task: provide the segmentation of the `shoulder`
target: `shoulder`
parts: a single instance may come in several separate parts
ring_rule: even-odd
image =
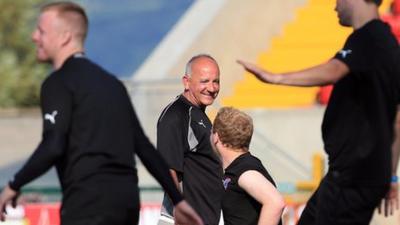
[[[73,79],[74,76],[70,76],[75,74],[77,79],[83,79],[83,77],[94,75],[97,77],[104,75],[106,75],[112,79],[117,81],[117,78],[112,74],[103,68],[99,65],[89,59],[85,57],[78,57],[76,58],[69,58],[64,64],[57,72],[57,73],[61,74],[67,78],[65,79]]]
[[[357,32],[355,36],[358,40],[363,39],[367,42],[368,46],[369,45],[373,44],[379,47],[382,47],[386,45],[398,46],[397,41],[392,33],[390,26],[386,23],[380,20],[373,20],[367,24]]]
[[[53,89],[62,88],[66,87],[65,86],[62,73],[58,72],[60,71],[56,71],[47,76],[47,78],[43,81],[42,86],[42,90]]]
[[[269,173],[264,166],[260,160],[256,157],[249,153],[244,155],[243,155],[238,163],[240,165],[236,166],[236,173],[239,177],[240,176],[247,171],[256,171],[264,175],[267,179],[272,181],[272,178]]]
[[[175,122],[184,121],[189,115],[190,106],[184,103],[180,98],[181,97],[177,97],[174,101],[167,105],[163,110],[159,118],[159,123],[162,122]]]
[[[245,167],[252,169],[263,168],[263,166],[261,162],[258,158],[254,156],[249,153],[245,155],[244,154],[242,162]]]

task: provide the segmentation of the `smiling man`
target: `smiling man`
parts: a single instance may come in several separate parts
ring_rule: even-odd
[[[214,225],[218,224],[220,216],[221,206],[221,198],[223,191],[222,180],[222,168],[216,156],[213,152],[209,139],[212,125],[205,112],[206,107],[212,104],[218,95],[219,89],[219,68],[216,61],[209,55],[202,54],[193,57],[187,62],[185,74],[182,79],[184,86],[184,92],[164,109],[158,121],[157,130],[157,146],[160,152],[169,165],[171,174],[178,188],[182,191],[184,196],[200,215],[205,224]],[[165,196],[163,203],[162,219],[172,218],[172,207],[168,196]]]

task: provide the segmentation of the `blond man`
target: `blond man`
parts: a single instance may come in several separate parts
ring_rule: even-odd
[[[22,169],[18,171],[0,195],[0,220],[5,220],[5,207],[7,203],[16,201],[20,188],[47,171],[52,166],[56,167],[61,185],[63,198],[60,213],[61,225],[133,225],[138,223],[140,206],[139,199],[138,179],[134,155],[137,154],[143,163],[170,195],[175,206],[176,217],[179,224],[203,224],[200,218],[183,199],[169,175],[167,166],[143,132],[124,85],[112,75],[85,57],[84,44],[88,26],[88,20],[84,9],[75,3],[69,2],[56,2],[42,6],[37,26],[31,37],[37,46],[36,56],[38,61],[51,64],[54,70],[44,82],[41,91],[41,107],[43,114],[43,130],[42,141]]]
[[[225,107],[220,109],[214,121],[211,137],[211,142],[214,149],[221,160],[224,171],[223,182],[225,191],[222,201],[222,207],[225,225],[249,225],[253,224],[272,225],[281,224],[281,215],[285,205],[282,197],[276,188],[272,178],[259,159],[249,153],[249,147],[253,132],[253,123],[251,117],[236,109],[229,107]]]

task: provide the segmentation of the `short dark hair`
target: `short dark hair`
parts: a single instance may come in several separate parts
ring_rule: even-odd
[[[43,12],[47,11],[54,10],[60,15],[60,17],[68,21],[75,29],[77,37],[81,39],[83,43],[86,38],[88,30],[88,18],[85,11],[81,6],[76,3],[67,1],[61,1],[59,2],[54,2],[46,4],[42,6],[40,11]]]

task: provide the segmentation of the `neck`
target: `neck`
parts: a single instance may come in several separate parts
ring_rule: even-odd
[[[58,54],[54,59],[52,62],[53,68],[55,70],[56,70],[60,69],[67,59],[73,55],[80,52],[84,52],[84,51],[83,47],[72,47],[70,48],[66,48],[62,50],[60,50]]]
[[[189,102],[198,107],[202,109],[204,109],[207,107],[200,104],[200,103],[196,101],[196,97],[195,99],[194,97],[189,91],[185,91],[184,90],[183,95]]]
[[[358,6],[358,10],[356,10],[353,16],[353,18],[354,18],[352,27],[356,30],[362,27],[369,22],[375,19],[378,19],[379,17],[378,9],[376,5],[373,3],[367,3],[363,5],[359,7]]]
[[[236,149],[232,149],[224,146],[223,148],[222,146],[221,152],[220,150],[222,161],[224,171],[236,158],[237,158],[241,155],[242,155],[246,153],[245,151],[241,151]]]

